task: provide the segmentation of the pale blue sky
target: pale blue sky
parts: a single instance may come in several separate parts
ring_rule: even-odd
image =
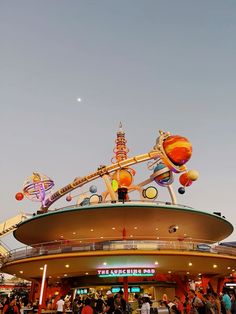
[[[201,177],[183,196],[178,195],[178,202],[201,210],[220,211],[236,226],[235,204],[236,144],[235,140],[236,96],[236,0],[171,0],[156,1],[122,0],[117,1],[31,0],[0,1],[0,82],[1,196],[0,201],[1,221],[18,214],[19,210],[34,212],[39,205],[29,201],[17,202],[14,197],[16,192],[20,190],[25,179],[35,171],[45,173],[55,180],[56,188],[64,186],[75,178],[93,172],[101,164],[109,165],[119,121],[123,122],[130,150],[129,156],[145,153],[151,149],[160,129],[188,137],[193,145],[193,156],[188,166],[199,170]],[[145,179],[151,174],[142,164],[137,178]],[[83,98],[81,104],[75,100],[79,97]],[[235,233],[228,239],[236,240]],[[178,188],[178,176],[175,187]]]

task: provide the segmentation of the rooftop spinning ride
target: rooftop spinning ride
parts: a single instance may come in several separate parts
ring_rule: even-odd
[[[174,177],[178,176],[180,186],[177,191],[181,194],[199,177],[197,170],[188,170],[186,165],[192,154],[192,146],[187,138],[161,131],[153,148],[146,153],[128,158],[129,151],[126,144],[125,133],[120,123],[115,143],[114,154],[110,166],[101,165],[93,172],[82,177],[76,177],[72,182],[52,193],[54,182],[46,176],[36,172],[26,180],[21,191],[14,196],[20,201],[25,197],[41,203],[37,214],[23,221],[14,227],[14,235],[17,240],[25,244],[26,248],[9,252],[6,256],[1,270],[39,283],[42,275],[41,270],[47,265],[44,277],[48,285],[53,286],[62,293],[89,285],[95,287],[103,285],[110,286],[123,283],[127,299],[128,295],[128,286],[138,282],[145,291],[148,283],[152,282],[154,297],[158,297],[160,282],[173,284],[174,294],[183,293],[187,287],[189,276],[195,281],[201,273],[201,281],[206,286],[210,280],[218,289],[226,277],[234,278],[236,263],[236,253],[216,244],[232,233],[234,227],[226,219],[213,213],[200,211],[187,206],[179,205],[173,185]],[[147,169],[152,173],[141,182],[135,183],[135,170],[131,167],[142,162],[147,162]],[[72,192],[98,178],[102,179],[106,188],[99,193],[95,185],[90,185],[88,192],[73,195]],[[57,209],[51,209],[52,204],[65,196],[67,203],[76,199],[73,205]],[[163,202],[156,200],[158,196],[158,187],[167,188],[171,199]],[[132,194],[135,190],[140,196],[140,200],[132,200]],[[146,276],[150,276],[150,281],[145,280]]]

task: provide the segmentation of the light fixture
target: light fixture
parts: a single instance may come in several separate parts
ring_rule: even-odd
[[[173,273],[171,272],[173,271],[168,271],[169,274]]]
[[[108,264],[105,262],[103,262],[103,265],[106,266]]]
[[[64,277],[67,277],[69,275],[65,274],[64,273]]]
[[[66,264],[65,267],[68,268],[70,267],[69,264]]]
[[[43,267],[40,267],[40,270],[43,270]]]
[[[158,240],[161,238],[157,237],[157,241]]]
[[[135,226],[134,229],[137,230],[137,226]]]
[[[214,263],[213,268],[217,268],[217,265],[215,264]]]
[[[95,229],[90,229],[91,232],[95,231],[93,230]]]
[[[63,238],[65,236],[61,235],[60,238]]]
[[[22,274],[23,274],[23,270],[20,270],[19,273]]]
[[[117,228],[113,227],[112,226],[112,230],[115,230]]]
[[[156,228],[154,229],[157,231],[160,229]]]
[[[85,275],[88,275],[90,273],[86,272]]]
[[[103,239],[103,236],[99,237],[102,239]]]
[[[227,268],[228,270],[232,268],[230,267],[229,265]]]
[[[130,235],[131,239],[133,236],[134,235]]]
[[[188,275],[191,273],[187,272],[185,273]]]
[[[155,261],[155,265],[158,265],[159,264],[158,261]]]
[[[170,226],[168,231],[170,232],[168,233],[175,233],[178,229],[179,227],[176,225],[172,225]]]
[[[73,235],[77,234],[75,233],[77,232],[73,232]]]
[[[191,266],[193,265],[192,262],[189,262],[188,265]]]

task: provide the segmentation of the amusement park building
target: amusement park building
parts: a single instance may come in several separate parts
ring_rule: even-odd
[[[161,131],[154,147],[148,153],[129,158],[124,131],[121,125],[117,133],[114,161],[110,166],[101,166],[93,173],[75,180],[46,198],[47,191],[53,186],[53,181],[45,176],[35,173],[26,182],[22,191],[15,195],[19,201],[25,196],[32,199],[37,198],[43,205],[33,217],[22,218],[20,222],[11,226],[14,231],[14,237],[27,247],[2,253],[2,264],[1,271],[32,281],[32,299],[39,295],[39,287],[43,272],[42,306],[47,295],[57,292],[59,295],[74,292],[86,292],[90,289],[102,291],[124,287],[126,299],[129,292],[138,291],[149,293],[153,299],[159,299],[162,294],[166,292],[169,296],[182,295],[189,289],[189,281],[206,289],[209,283],[214,290],[219,292],[226,281],[234,282],[236,271],[236,249],[218,244],[233,232],[233,225],[218,213],[205,212],[178,204],[173,185],[174,176],[179,176],[181,186],[178,191],[182,195],[188,186],[199,177],[196,170],[187,170],[186,165],[191,156],[192,149],[191,144],[186,138]],[[58,209],[51,209],[50,205],[67,194],[66,201],[73,201],[72,191],[98,178],[102,179],[106,189],[100,194],[94,185],[90,186],[89,193],[78,195],[76,204]],[[135,171],[130,166],[147,161],[151,175],[141,183],[134,184]],[[158,200],[157,186],[168,189],[170,199],[165,203]],[[131,197],[135,193],[140,196],[138,200]]]

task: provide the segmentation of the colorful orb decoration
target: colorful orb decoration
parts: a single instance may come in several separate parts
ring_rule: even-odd
[[[54,184],[53,180],[48,177],[45,175],[38,173],[33,173],[33,175],[28,178],[25,182],[23,186],[23,192],[25,196],[29,199],[33,201],[38,201],[43,202],[45,198],[45,195],[53,188]]]
[[[173,177],[172,173],[168,167],[166,167],[166,165],[162,163],[160,163],[156,165],[154,169],[154,174],[151,176],[154,177],[154,181],[158,184],[162,186],[166,186],[171,184],[173,181]]]
[[[102,197],[101,196],[97,194],[94,194],[89,198],[90,204],[96,204],[101,203],[102,199]]]
[[[119,185],[117,181],[113,179],[111,185],[112,183],[112,188],[116,193],[117,189],[118,191]]]
[[[184,173],[180,175],[179,180],[180,184],[184,186],[185,187],[187,187],[191,185],[192,183],[191,179],[190,181],[187,174],[188,173]]]
[[[178,191],[180,195],[181,194],[184,194],[185,192],[185,188],[183,187],[179,187]]]
[[[195,170],[189,170],[187,173],[187,175],[188,179],[192,181],[196,181],[198,179],[199,175],[199,173]]]
[[[151,199],[155,199],[157,197],[158,193],[157,189],[155,187],[151,186],[149,186],[149,187],[143,190],[142,193],[143,197],[146,198]]]
[[[70,202],[72,200],[72,196],[70,195],[69,195],[66,197],[66,201]]]
[[[90,186],[89,191],[91,193],[96,193],[97,191],[97,187],[95,185],[91,185],[93,186]]]
[[[191,157],[192,153],[192,146],[188,139],[184,137],[177,135],[171,135],[164,140],[163,144],[163,148],[167,157],[168,157],[173,164],[177,166],[181,166],[185,164]]]
[[[17,192],[19,193],[16,193],[15,198],[18,202],[19,201],[23,200],[24,196],[25,195],[21,192]]]
[[[112,180],[114,180],[118,182],[118,187],[128,187],[132,184],[133,180],[133,176],[129,170],[124,169],[120,169],[116,171],[112,177]]]

